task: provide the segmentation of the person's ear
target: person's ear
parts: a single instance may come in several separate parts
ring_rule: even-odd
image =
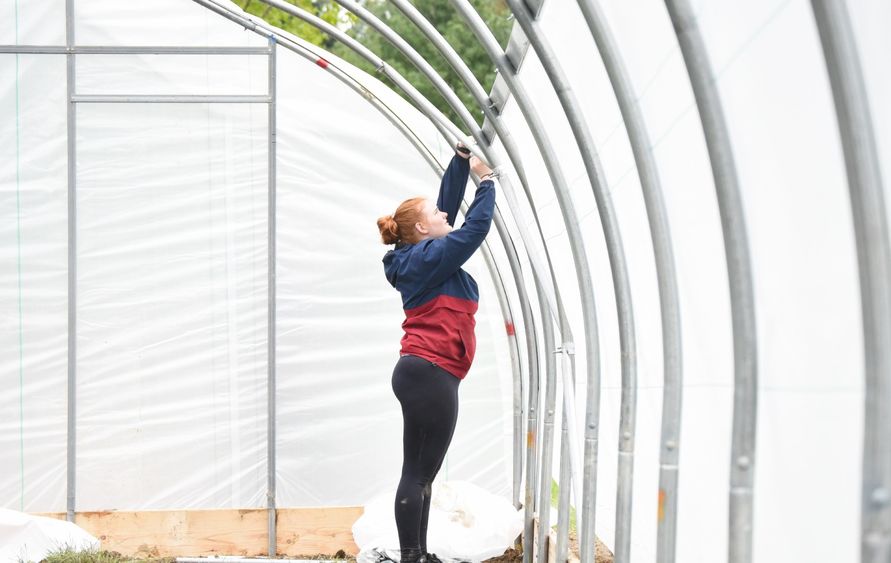
[[[425,235],[429,233],[428,229],[421,222],[417,222],[415,225],[416,230],[422,234]]]

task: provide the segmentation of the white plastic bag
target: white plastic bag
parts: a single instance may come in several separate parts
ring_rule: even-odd
[[[469,482],[452,481],[434,484],[428,525],[427,544],[428,552],[434,553],[444,561],[469,561],[476,562],[501,555],[510,547],[523,528],[523,512],[515,509],[508,500],[494,495]],[[399,560],[399,543],[394,516],[395,491],[390,491],[376,497],[366,505],[364,513],[352,526],[354,540],[361,551],[357,557],[358,563],[377,563],[380,557],[377,553],[384,554],[395,561]]]
[[[100,547],[100,541],[71,522],[33,515],[13,510],[0,508],[0,563],[16,563],[20,561],[40,561],[51,552],[66,548],[74,550],[94,550]]]

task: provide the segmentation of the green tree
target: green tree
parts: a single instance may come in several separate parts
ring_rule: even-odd
[[[292,15],[272,7],[258,0],[233,0],[242,10],[259,17],[279,28],[289,32],[311,43],[330,50],[336,42],[317,28]],[[315,1],[311,0],[286,0],[286,1],[307,11],[333,25],[337,25],[341,10],[340,6],[330,0]]]
[[[379,33],[331,0],[286,0],[345,30],[401,74],[458,126],[463,130],[467,129],[427,78]],[[447,0],[414,0],[415,6],[434,26],[456,50],[486,90],[490,91],[495,79],[495,68],[473,34]],[[471,111],[479,124],[483,122],[483,114],[462,82],[432,44],[424,37],[421,31],[386,0],[365,0],[364,5],[415,48],[436,70]],[[258,0],[235,0],[243,9],[264,19],[270,23],[324,48],[371,74],[375,74],[376,70],[346,46],[332,39],[315,28],[290,15],[270,7]],[[470,0],[502,46],[506,45],[513,23],[504,0]],[[377,77],[388,82],[384,76]]]

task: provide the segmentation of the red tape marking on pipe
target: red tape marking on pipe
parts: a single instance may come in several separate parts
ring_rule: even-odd
[[[509,322],[505,322],[505,325],[508,336],[514,336],[515,334],[515,327],[513,323]]]
[[[317,65],[324,69],[327,69],[329,65],[328,61],[322,58],[318,58],[316,62]]]

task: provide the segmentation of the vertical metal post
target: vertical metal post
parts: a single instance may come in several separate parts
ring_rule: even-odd
[[[529,374],[529,383],[527,401],[526,455],[524,509],[523,559],[523,563],[531,563],[533,554],[534,530],[535,486],[538,452],[538,415],[540,371],[537,353],[534,366],[530,365]],[[542,319],[543,324],[549,321]]]
[[[276,556],[276,39],[270,36],[268,40],[270,51],[268,58],[268,94],[271,98],[268,108],[268,336],[268,439],[267,452],[268,487],[267,494],[268,518],[268,556]]]
[[[730,563],[747,563],[752,561],[753,525],[753,488],[757,410],[757,348],[752,276],[745,220],[730,139],[715,79],[694,14],[687,0],[665,0],[685,62],[698,108],[711,164],[722,227],[729,279],[734,348],[734,396],[731,456],[730,506],[728,555]]]
[[[76,388],[77,300],[77,225],[76,170],[76,105],[73,100],[76,90],[75,54],[69,51],[66,56],[67,70],[66,74],[67,90],[67,120],[68,246],[68,329],[67,436],[67,484],[66,519],[71,522],[75,520],[76,500]],[[73,49],[75,41],[75,25],[74,0],[66,0],[66,48]]]
[[[562,412],[560,460],[559,471],[558,512],[556,551],[557,563],[565,563],[568,559],[569,544],[571,489],[581,485],[572,481],[572,474],[570,462],[568,414],[565,407]]]
[[[538,506],[539,522],[539,538],[536,556],[539,563],[547,562],[550,525],[551,491],[554,435],[554,425],[556,402],[556,386],[557,376],[555,338],[552,316],[546,309],[547,303],[541,302],[545,351],[545,375],[546,379],[545,392],[543,426],[541,434],[541,462]]]
[[[821,40],[834,99],[851,200],[858,259],[865,357],[865,394],[861,515],[861,562],[866,563],[886,563],[891,560],[891,248],[879,159],[867,93],[854,37],[845,3],[839,1],[811,0]]]

